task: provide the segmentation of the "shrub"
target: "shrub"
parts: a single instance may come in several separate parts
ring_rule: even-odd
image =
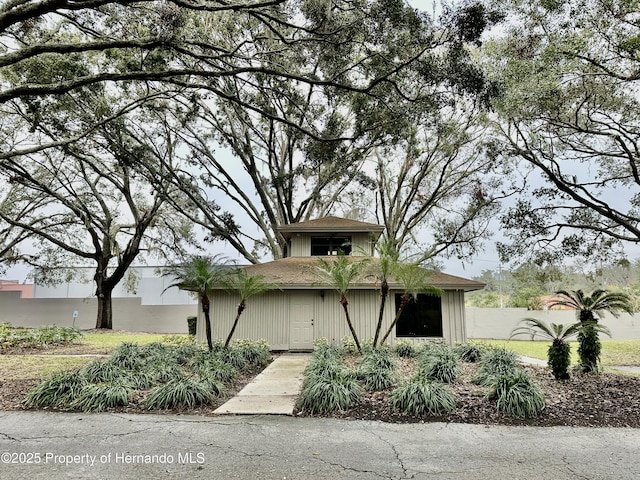
[[[389,349],[376,349],[365,353],[357,371],[357,377],[363,382],[366,389],[372,391],[378,391],[390,388],[395,384],[394,373],[395,365]]]
[[[441,347],[437,349],[432,349],[428,354],[423,354],[421,362],[421,372],[424,377],[442,383],[453,383],[460,374],[460,369],[458,365],[458,357],[451,349]]]
[[[210,403],[213,399],[213,395],[210,383],[181,378],[171,380],[165,384],[151,391],[144,401],[145,407],[150,410],[157,409],[184,408],[193,408],[197,406]]]
[[[124,382],[117,382],[113,383],[109,383],[91,384],[87,385],[80,391],[78,395],[70,404],[71,408],[81,410],[87,412],[89,411],[100,412],[110,408],[128,405],[131,396],[133,392],[132,386]]]
[[[62,345],[74,342],[82,336],[81,331],[74,327],[67,327],[49,326],[38,328],[20,328],[14,327],[9,323],[2,323],[0,326],[0,348],[19,347],[40,347],[48,345]]]
[[[468,344],[462,344],[455,347],[454,351],[462,362],[471,363],[476,363],[480,361],[487,350],[486,347],[476,345]]]
[[[231,344],[231,348],[237,350],[239,353],[245,360],[248,366],[252,368],[262,368],[269,364],[271,360],[270,347],[268,343],[264,340],[252,341],[244,339],[240,340],[236,340]]]
[[[78,371],[66,372],[56,373],[38,385],[29,390],[28,394],[23,402],[25,406],[32,408],[55,407],[61,407],[65,406],[73,400],[87,384],[85,377]]]
[[[231,365],[238,370],[246,372],[250,370],[250,365],[245,356],[239,349],[233,348],[224,349],[224,348],[218,351],[214,350],[213,354],[217,356],[222,361]]]
[[[505,375],[514,375],[519,369],[516,359],[516,354],[503,348],[498,348],[489,350],[484,354],[479,366],[478,372],[472,381],[477,384],[488,386],[492,385],[498,377]]]
[[[312,414],[319,414],[328,413],[341,410],[345,410],[349,408],[361,399],[363,393],[362,388],[356,380],[348,375],[343,374],[329,377],[321,377],[317,376],[308,378],[308,382],[304,387],[298,401],[298,408],[302,411]]]
[[[519,371],[514,374],[503,375],[496,378],[491,388],[488,398],[496,401],[498,411],[508,414],[517,418],[531,418],[537,416],[543,409],[545,405],[544,395],[541,390],[524,371]]]
[[[96,360],[84,366],[81,370],[81,372],[85,377],[88,383],[93,383],[110,382],[128,375],[128,372],[118,365],[110,361]]]
[[[417,354],[417,349],[411,341],[407,340],[398,340],[394,348],[395,353],[400,357],[405,358],[414,358]]]
[[[449,412],[455,409],[456,401],[454,394],[444,385],[434,382],[420,375],[416,375],[408,382],[394,391],[391,396],[391,403],[396,410],[412,415],[436,415]]]
[[[232,365],[223,361],[215,355],[204,355],[201,361],[197,368],[198,375],[204,380],[213,380],[226,383],[230,382],[236,378],[238,374],[237,369]]]
[[[348,336],[342,338],[342,348],[345,354],[353,355],[354,354],[359,353],[355,342],[353,338]]]
[[[143,370],[145,372],[152,376],[154,382],[158,382],[163,383],[178,379],[184,379],[184,373],[180,367],[176,363],[168,362],[160,362],[156,361],[156,362],[146,364]]]
[[[112,363],[126,369],[130,369],[132,370],[140,367],[144,363],[143,359],[144,351],[137,343],[123,342],[114,351],[110,359]]]
[[[328,356],[317,356],[313,355],[304,371],[305,383],[313,381],[317,378],[333,378],[347,375],[344,366],[340,360],[336,358]]]
[[[341,357],[345,353],[343,347],[330,342],[325,336],[314,341],[314,348],[313,355],[329,355],[337,357]]]

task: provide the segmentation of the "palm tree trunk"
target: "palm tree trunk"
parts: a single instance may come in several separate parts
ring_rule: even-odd
[[[344,310],[347,323],[359,353],[363,353],[361,347],[359,340],[352,323],[350,317],[348,310],[348,302],[347,297],[343,295],[340,301],[342,305]]]
[[[212,335],[210,317],[210,302],[208,296],[202,293],[201,298],[202,307],[205,319],[206,335],[207,342],[210,353],[213,350]]]
[[[409,302],[411,296],[406,294],[402,296],[400,305],[397,312],[393,322],[391,324],[387,330],[380,343],[382,346],[386,340],[399,320],[403,311],[405,307]]]
[[[224,348],[228,348],[229,345],[231,340],[239,321],[239,319],[245,307],[245,304],[243,300],[239,305],[237,309],[237,314],[236,316],[230,332],[229,333],[224,345]]]
[[[389,287],[387,282],[383,281],[381,288],[381,303],[379,313],[378,323],[377,324],[373,342],[373,348],[376,348],[382,325],[386,300],[388,295]]]

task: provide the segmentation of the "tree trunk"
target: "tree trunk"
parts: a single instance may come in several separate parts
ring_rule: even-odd
[[[406,305],[408,304],[411,297],[405,294],[403,296],[399,307],[393,322],[392,322],[382,339],[379,345],[383,345],[397,323]]]
[[[96,325],[96,329],[112,329],[112,320],[113,316],[112,311],[112,293],[113,287],[105,288],[103,284],[101,289],[96,292],[98,307]]]
[[[205,293],[201,295],[201,300],[205,321],[205,330],[208,347],[209,351],[213,351],[212,335],[210,317],[210,302],[208,297]]]
[[[112,294],[114,286],[113,284],[105,279],[105,270],[104,266],[99,265],[94,276],[94,279],[96,283],[96,289],[97,307],[98,305],[96,324],[96,329],[112,329]]]
[[[239,321],[239,319],[245,307],[245,306],[244,302],[241,302],[238,307],[237,310],[237,314],[235,318],[235,320],[227,338],[224,345],[225,348],[228,348],[230,342],[237,326]]]
[[[373,348],[375,349],[377,345],[378,340],[382,326],[383,319],[385,306],[387,297],[388,296],[389,288],[387,281],[386,280],[382,282],[381,289],[381,303],[379,313],[378,323],[377,324],[373,342]]]
[[[348,310],[348,301],[346,297],[342,296],[340,303],[342,304],[345,314],[346,320],[359,353],[362,353],[361,345],[360,345],[358,337],[352,324]]]

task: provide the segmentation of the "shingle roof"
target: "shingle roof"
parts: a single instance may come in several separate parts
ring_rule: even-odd
[[[318,263],[318,257],[289,257],[265,263],[245,266],[247,273],[251,275],[264,275],[268,282],[276,283],[282,289],[318,289],[327,288],[319,282],[316,271]],[[432,276],[432,285],[445,290],[459,290],[470,291],[482,289],[484,284],[476,281],[435,271]],[[362,278],[353,285],[353,289],[372,289],[378,286],[373,278],[367,277],[365,272]],[[363,257],[349,256],[350,261],[358,261]],[[400,288],[398,284],[390,283],[391,288]],[[334,259],[338,257],[321,257],[325,259]]]
[[[378,224],[354,220],[332,216],[325,217],[313,220],[280,226],[278,229],[285,237],[289,237],[294,233],[349,233],[370,232],[380,236],[385,227]]]

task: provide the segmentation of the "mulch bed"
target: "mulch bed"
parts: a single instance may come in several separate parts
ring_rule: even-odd
[[[482,424],[545,426],[627,427],[640,428],[640,377],[611,374],[587,375],[574,374],[568,381],[556,381],[547,368],[528,366],[524,368],[541,387],[545,395],[546,407],[540,416],[532,419],[520,420],[498,413],[494,404],[485,398],[487,389],[470,383],[478,366],[471,364],[462,364],[462,375],[451,387],[458,399],[457,409],[450,414],[436,417],[413,417],[393,410],[388,399],[390,391],[366,393],[364,400],[349,410],[329,415],[334,418],[406,423],[417,422],[448,422]],[[183,410],[147,411],[140,403],[143,396],[134,399],[128,407],[110,410],[116,412],[212,415],[213,411],[233,396],[259,372],[253,372],[238,378],[233,384],[228,386],[225,395],[216,399],[215,403],[195,409]],[[0,410],[25,410],[21,403],[30,388],[38,384],[38,379],[5,380],[0,378]],[[402,360],[399,364],[399,377],[408,378],[416,368],[413,360]],[[13,351],[10,353],[27,353]]]
[[[416,417],[397,412],[391,406],[389,399],[390,391],[376,392],[367,392],[363,401],[349,410],[328,415],[328,417],[358,420],[373,420],[396,423],[445,422],[479,424],[543,426],[618,427],[640,428],[640,378],[615,374],[581,375],[575,374],[567,381],[556,381],[547,368],[528,366],[524,367],[545,393],[546,406],[541,415],[532,419],[517,419],[497,412],[495,404],[486,399],[487,388],[470,383],[478,366],[471,364],[462,364],[462,374],[458,381],[450,386],[457,396],[457,408],[448,415]],[[410,374],[413,369],[411,362],[403,361],[400,367],[400,376],[405,377]]]

